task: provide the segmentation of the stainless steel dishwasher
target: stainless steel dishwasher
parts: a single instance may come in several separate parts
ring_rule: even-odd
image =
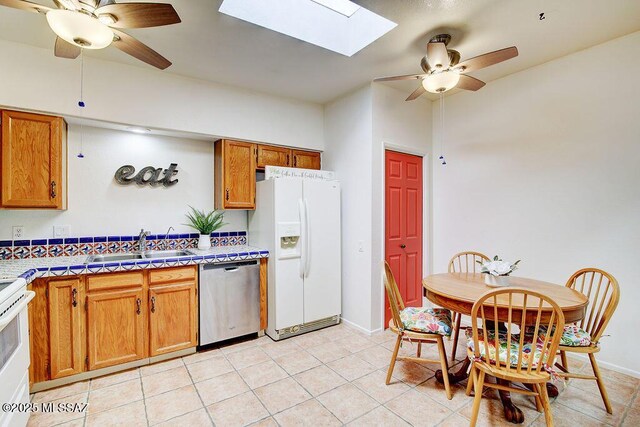
[[[201,346],[259,331],[260,327],[259,263],[255,260],[213,264],[204,264],[200,266],[199,283],[199,345]]]

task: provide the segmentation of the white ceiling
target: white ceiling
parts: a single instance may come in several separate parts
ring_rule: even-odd
[[[170,0],[183,20],[181,24],[159,28],[130,30],[132,34],[171,60],[174,64],[166,72],[207,80],[303,100],[325,103],[377,77],[420,72],[419,62],[425,51],[425,45],[431,36],[443,32],[450,33],[454,37],[449,47],[459,51],[463,59],[512,45],[518,46],[520,57],[471,74],[487,82],[618,37],[640,30],[640,0],[626,0],[354,0],[359,4],[397,23],[398,27],[354,56],[349,58],[219,13],[220,0]],[[54,37],[42,15],[0,7],[0,39],[53,49]],[[88,56],[148,67],[114,48],[98,51],[87,51]],[[408,93],[414,89],[416,82],[387,83]],[[32,0],[51,6],[52,0]],[[546,19],[540,21],[538,15],[545,12]]]

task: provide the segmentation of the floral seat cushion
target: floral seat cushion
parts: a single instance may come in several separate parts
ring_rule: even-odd
[[[587,347],[591,345],[591,337],[589,333],[577,325],[576,323],[565,325],[563,333],[560,340],[560,345],[564,346],[579,347]],[[527,334],[533,334],[533,327],[527,327]],[[546,329],[542,328],[540,333],[542,338],[544,339],[544,333]]]
[[[452,326],[451,313],[448,309],[420,307],[407,307],[400,312],[400,318],[406,330],[410,330],[420,332],[450,336],[452,331]]]
[[[506,332],[498,331],[498,349],[496,349],[495,342],[495,331],[489,331],[487,345],[485,345],[485,335],[483,329],[478,330],[479,351],[482,358],[486,357],[487,347],[488,347],[490,361],[495,364],[498,359],[501,363],[506,364],[508,358],[510,364],[514,366],[518,365],[518,360],[520,349],[520,334],[511,334],[510,348],[508,352],[508,341]],[[529,334],[525,334],[523,345],[522,366],[527,368],[531,362],[535,368],[540,361],[542,349],[544,344],[544,336],[540,333],[534,345],[533,333]],[[472,327],[466,328],[467,346],[470,351],[470,358],[473,358],[474,346]]]

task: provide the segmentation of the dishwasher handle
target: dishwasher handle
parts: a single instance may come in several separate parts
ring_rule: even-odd
[[[225,267],[224,270],[226,272],[230,272],[228,273],[239,271],[239,267],[235,266],[233,267]]]
[[[206,270],[214,270],[223,269],[228,272],[237,271],[241,267],[256,265],[258,264],[258,260],[251,260],[249,261],[228,262],[218,263],[213,263],[201,264],[201,269]]]

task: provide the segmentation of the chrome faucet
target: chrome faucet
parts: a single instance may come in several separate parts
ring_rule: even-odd
[[[170,226],[167,231],[164,238],[162,243],[163,245],[163,250],[166,250],[167,248],[167,241],[169,237],[169,233],[173,230],[175,231],[175,229],[171,226]]]
[[[138,245],[139,252],[141,253],[145,252],[146,248],[146,239],[149,234],[149,231],[144,231],[144,229],[141,229],[139,236]]]

